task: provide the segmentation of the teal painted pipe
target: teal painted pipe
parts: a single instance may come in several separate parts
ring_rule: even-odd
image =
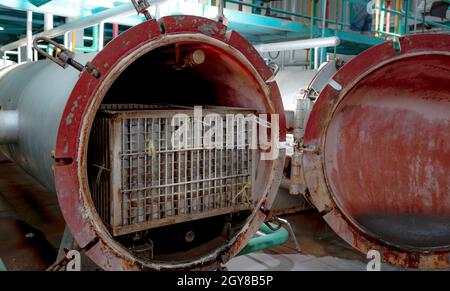
[[[307,15],[298,13],[295,13],[278,9],[274,8],[271,8],[270,11],[273,12],[283,14],[289,16],[293,16],[306,19],[306,20],[310,20],[312,19],[316,21],[318,20],[322,21],[322,17],[311,17]],[[227,0],[226,2],[237,4],[242,4],[240,5],[256,8],[262,9],[266,9],[267,10],[269,8],[262,7],[249,3],[242,2],[235,0]],[[349,26],[348,24],[342,23],[329,19],[325,20],[325,22],[329,24],[333,24],[340,25]],[[315,0],[314,2],[316,6],[317,5],[317,1]]]
[[[283,228],[283,227],[276,231],[272,231],[267,225],[263,224],[258,231],[265,233],[266,235],[261,236],[252,238],[246,246],[238,255],[239,256],[251,253],[270,248],[277,246],[282,245],[288,240],[289,234],[287,230]],[[277,227],[275,225],[271,224],[273,227]]]

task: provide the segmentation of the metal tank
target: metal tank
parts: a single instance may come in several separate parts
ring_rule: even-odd
[[[284,166],[284,151],[280,150],[279,159],[265,160],[260,158],[261,151],[244,148],[239,150],[225,149],[221,153],[201,148],[190,148],[181,153],[167,146],[167,134],[171,134],[168,117],[176,113],[190,113],[197,104],[221,116],[230,113],[278,114],[280,122],[279,139],[284,142],[286,132],[283,106],[278,88],[269,69],[257,51],[242,37],[222,24],[204,18],[189,16],[172,16],[145,22],[128,30],[110,43],[98,54],[76,55],[75,59],[81,63],[90,62],[92,70],[83,70],[81,74],[72,68],[64,69],[48,60],[8,67],[0,70],[0,137],[1,151],[44,185],[57,193],[62,214],[77,244],[96,264],[107,270],[157,270],[216,269],[237,254],[270,216],[271,207],[278,189]]]
[[[357,56],[334,74],[320,94],[309,117],[301,147],[297,150],[301,155],[301,163],[308,190],[304,194],[323,215],[324,219],[337,234],[355,248],[366,254],[371,250],[379,251],[384,262],[408,268],[450,268],[450,35],[424,35],[405,36],[399,40],[399,47],[387,42],[372,48]]]

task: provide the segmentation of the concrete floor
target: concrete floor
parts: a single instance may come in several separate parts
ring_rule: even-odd
[[[9,270],[43,270],[51,264],[52,264],[56,257],[57,247],[59,244],[65,224],[58,206],[56,195],[49,192],[15,165],[3,160],[0,164],[0,258],[5,266]]]
[[[64,222],[58,207],[56,195],[48,192],[33,179],[12,163],[5,161],[0,161],[0,270],[5,268],[9,270],[43,270],[51,264],[55,259],[64,228]],[[285,216],[291,223],[296,234],[300,239],[302,254],[296,253],[293,241],[289,240],[285,245],[272,249],[239,257],[229,262],[227,266],[230,270],[321,270],[325,271],[336,270],[366,270],[367,261],[364,256],[355,251],[338,237],[324,222],[318,214],[313,211],[307,211],[303,213]],[[394,267],[383,265],[382,270],[397,270]]]

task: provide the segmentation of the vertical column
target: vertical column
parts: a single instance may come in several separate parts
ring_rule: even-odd
[[[44,31],[47,31],[53,29],[54,27],[53,15],[49,13],[45,13],[44,16]],[[53,50],[52,46],[48,46],[47,48],[47,52],[51,55],[53,54]]]
[[[47,31],[53,29],[54,27],[53,15],[49,13],[45,13],[47,14],[44,14],[44,31]]]
[[[116,23],[114,23],[113,26],[113,39],[117,38],[119,35],[119,25]]]
[[[98,41],[98,50],[101,51],[103,49],[104,45],[104,32],[105,24],[106,23],[102,22],[99,24]]]
[[[27,11],[27,16],[26,35],[27,39],[26,54],[26,61],[29,62],[33,61],[33,53],[32,44],[33,40],[32,29],[33,18],[33,14],[31,11]]]

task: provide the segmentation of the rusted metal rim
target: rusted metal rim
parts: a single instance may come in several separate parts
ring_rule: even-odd
[[[218,47],[236,58],[252,72],[264,94],[267,113],[280,113],[281,140],[285,139],[285,123],[281,98],[276,84],[264,82],[273,75],[254,48],[235,32],[227,32],[224,25],[204,18],[188,16],[173,16],[164,18],[159,21],[152,20],[131,28],[113,41],[92,60],[92,65],[100,71],[101,76],[98,80],[83,71],[71,95],[64,112],[58,135],[55,159],[58,163],[54,168],[57,193],[63,215],[77,242],[81,247],[90,246],[86,253],[96,264],[107,270],[159,270],[210,269],[217,268],[218,261],[225,261],[237,254],[265,220],[265,214],[255,210],[249,218],[245,226],[228,244],[196,261],[183,263],[148,263],[136,258],[113,239],[94,209],[87,182],[86,157],[89,135],[93,120],[104,96],[116,78],[135,60],[144,54],[158,47],[179,41],[189,41],[204,42]],[[270,208],[276,194],[284,162],[281,159],[267,163],[270,178],[260,203]]]
[[[361,80],[367,81],[369,76],[395,64],[399,65],[415,57],[419,57],[428,61],[434,57],[441,58],[446,64],[440,64],[448,69],[448,62],[450,42],[450,35],[415,35],[400,39],[401,48],[400,52],[395,51],[393,44],[388,42],[372,48],[355,58],[335,74],[323,91],[317,101],[310,116],[305,135],[305,151],[303,159],[305,170],[305,177],[311,195],[310,199],[319,211],[324,212],[324,218],[334,231],[351,245],[365,254],[370,250],[378,250],[382,255],[383,261],[400,266],[414,268],[450,268],[450,262],[448,242],[438,246],[429,246],[422,248],[415,246],[409,247],[402,242],[398,243],[372,232],[362,225],[354,216],[355,209],[349,210],[339,192],[346,188],[338,183],[359,183],[356,176],[353,181],[344,181],[340,175],[333,176],[331,168],[330,153],[330,148],[338,146],[328,140],[329,136],[334,136],[333,142],[345,135],[335,128],[330,129],[333,120],[346,107],[348,95],[354,95],[351,100],[357,100],[359,96],[353,94],[359,85],[362,91]],[[373,96],[371,100],[380,100],[383,94],[379,92],[379,96]],[[443,192],[443,197],[448,197],[449,193]],[[352,106],[356,107],[361,106],[354,102]],[[449,214],[444,211],[444,218]],[[448,98],[448,91],[447,95],[440,99]],[[347,112],[344,116],[349,116]]]

